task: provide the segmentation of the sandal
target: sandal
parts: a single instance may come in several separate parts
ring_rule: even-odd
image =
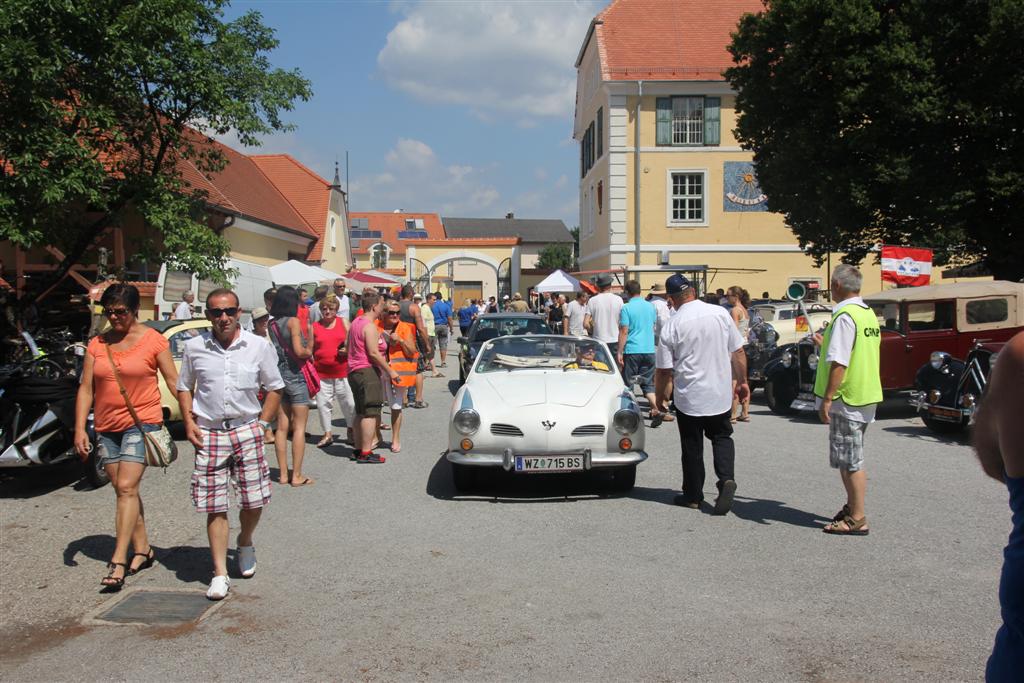
[[[417,409],[424,409],[428,407],[429,403],[422,401],[417,401],[410,406]]]
[[[844,504],[842,508],[832,517],[832,522],[837,522],[843,519],[851,514],[848,504]]]
[[[867,517],[855,521],[850,515],[845,515],[842,519],[833,521],[822,529],[824,533],[839,535],[864,536],[868,535],[869,531],[866,527],[867,523]],[[845,528],[839,526],[844,524]]]
[[[119,562],[109,562],[107,565],[109,572],[107,576],[102,579],[100,585],[105,588],[110,589],[112,593],[118,591],[123,588],[125,581],[125,577],[128,573],[129,567],[127,563]],[[114,573],[119,566],[124,568],[125,575],[115,578]]]
[[[129,562],[128,574],[133,575],[137,574],[143,570],[147,569],[153,566],[155,559],[155,551],[151,546],[148,553],[134,553]],[[136,557],[142,557],[146,559],[137,567],[131,567],[130,565]]]
[[[750,417],[748,416],[741,416],[736,419],[736,421],[749,423],[750,421]]]
[[[317,448],[324,448],[333,444],[334,438],[332,434],[326,434],[317,444]]]
[[[315,482],[315,480],[309,477],[305,477],[300,481],[292,480],[291,485],[293,487],[300,487],[308,485],[313,485]]]

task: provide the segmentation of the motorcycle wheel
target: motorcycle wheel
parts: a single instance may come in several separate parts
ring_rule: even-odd
[[[106,471],[100,463],[101,458],[95,441],[94,441],[92,450],[83,465],[85,479],[95,488],[100,488],[111,482]]]
[[[931,431],[937,434],[946,435],[956,434],[963,431],[966,427],[966,424],[962,422],[953,423],[934,419],[925,413],[922,418],[927,428]]]
[[[767,379],[764,385],[764,392],[768,406],[773,413],[783,415],[790,415],[796,413],[791,407],[792,401],[796,398],[797,394],[796,388],[789,382],[779,381],[772,379]]]

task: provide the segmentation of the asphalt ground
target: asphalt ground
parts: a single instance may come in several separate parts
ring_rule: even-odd
[[[829,537],[819,529],[844,501],[838,474],[827,466],[826,428],[810,420],[772,416],[755,395],[751,423],[736,425],[738,494],[732,514],[722,517],[671,505],[681,483],[678,436],[674,422],[648,432],[649,460],[639,467],[635,491],[623,497],[606,497],[599,483],[582,477],[492,479],[475,496],[456,495],[443,457],[453,382],[428,379],[428,409],[407,411],[402,451],[383,465],[355,464],[342,446],[309,450],[306,471],[317,483],[303,488],[278,487],[256,534],[259,570],[253,579],[233,578],[231,597],[200,623],[175,627],[82,625],[82,619],[113,598],[97,591],[113,546],[113,491],[81,486],[73,468],[0,478],[0,678],[7,680],[209,679],[238,680],[756,680],[865,681],[980,680],[998,621],[997,582],[1009,521],[1006,489],[983,476],[967,443],[933,435],[898,402],[883,406],[867,437],[869,537]],[[141,484],[157,566],[129,579],[125,591],[165,589],[203,592],[211,574],[203,517],[191,511],[188,490],[191,447],[184,445],[182,458],[165,472],[149,471]],[[705,493],[713,501],[713,476]]]

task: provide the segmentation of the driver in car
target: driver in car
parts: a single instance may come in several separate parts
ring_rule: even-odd
[[[581,344],[576,346],[576,359],[565,366],[565,369],[592,369],[602,371],[608,371],[609,367],[606,363],[595,360],[596,352],[596,345],[592,344]]]

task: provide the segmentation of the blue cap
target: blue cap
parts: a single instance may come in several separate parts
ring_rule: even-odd
[[[686,277],[679,273],[677,273],[667,278],[665,285],[667,294],[678,294],[693,286]]]

